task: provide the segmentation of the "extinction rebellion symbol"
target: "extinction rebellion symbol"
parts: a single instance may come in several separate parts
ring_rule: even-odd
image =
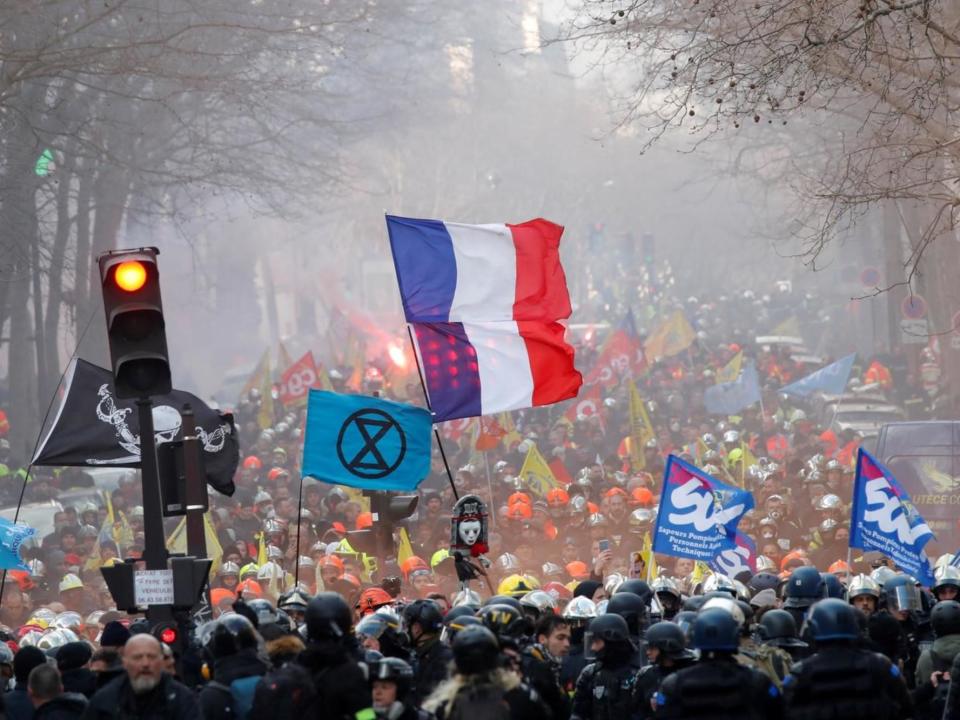
[[[356,476],[366,479],[380,479],[392,473],[403,461],[406,451],[406,440],[404,432],[397,421],[387,413],[378,409],[367,408],[355,412],[348,417],[341,427],[337,442],[337,452],[339,460],[346,470]]]

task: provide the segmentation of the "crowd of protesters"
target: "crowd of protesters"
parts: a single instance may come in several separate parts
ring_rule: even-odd
[[[30,570],[6,572],[0,604],[0,668],[6,680],[4,711],[7,717],[212,717],[447,718],[855,718],[960,717],[948,682],[955,657],[960,661],[960,572],[940,560],[935,587],[923,588],[877,553],[847,555],[853,466],[862,437],[818,420],[816,408],[776,392],[814,369],[786,344],[759,345],[745,333],[790,313],[802,327],[819,321],[815,301],[788,290],[677,302],[698,336],[683,352],[603,382],[598,404],[571,414],[571,404],[515,412],[494,427],[460,423],[443,428],[445,458],[436,450],[414,514],[395,532],[396,555],[376,556],[362,532],[374,526],[367,499],[359,492],[300,478],[304,410],[282,409],[263,427],[260,394],[250,391],[235,409],[243,453],[232,498],[212,494],[210,517],[218,544],[208,606],[191,620],[190,637],[165,646],[143,621],[117,610],[99,569],[143,552],[143,514],[138,477],[132,472],[101,502],[62,505],[51,532],[20,550]],[[757,545],[756,569],[731,578],[686,559],[654,555],[652,568],[637,569],[637,555],[653,530],[666,457],[672,453],[754,493],[755,507],[738,525]],[[850,387],[868,386],[918,418],[938,413],[939,389],[898,354],[869,357],[855,366]],[[479,578],[462,587],[448,550],[454,493],[482,497],[489,510],[489,549]],[[733,417],[710,416],[703,407],[703,392],[739,352],[760,371],[764,400]],[[47,474],[37,469],[26,486],[27,501],[54,499],[70,486],[91,484],[79,468]],[[519,475],[532,445],[548,460],[556,482],[545,487]],[[630,384],[635,382],[654,432],[639,443],[630,412]],[[586,369],[601,358],[601,336],[580,339],[577,364]],[[0,473],[23,479],[4,442],[0,439]],[[377,371],[366,373],[365,392],[394,393]],[[345,390],[346,368],[329,371],[333,389]]]

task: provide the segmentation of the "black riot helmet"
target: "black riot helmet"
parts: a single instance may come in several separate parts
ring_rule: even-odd
[[[806,620],[805,631],[818,643],[857,640],[860,635],[859,625],[856,614],[852,606],[842,600],[834,598],[829,598],[816,603],[810,610]]]
[[[771,609],[764,614],[759,623],[758,634],[763,644],[778,647],[806,647],[806,643],[800,640],[795,619],[789,612],[779,609]]]
[[[516,643],[529,632],[530,628],[529,620],[523,612],[508,604],[496,604],[483,607],[478,611],[477,616],[481,623],[495,635],[500,643]]]
[[[785,607],[798,608],[807,608],[825,596],[825,584],[820,572],[814,567],[806,566],[797,567],[791,574],[784,589],[786,599]]]
[[[646,581],[639,579],[629,579],[620,584],[614,595],[622,593],[631,593],[640,597],[646,606],[648,605],[653,594],[653,591],[650,586]]]
[[[454,662],[458,673],[470,675],[493,671],[499,664],[500,648],[496,637],[488,628],[481,626],[468,626],[458,633],[453,642],[452,647]]]
[[[342,596],[334,592],[320,592],[308,604],[305,616],[308,639],[312,641],[329,640],[341,641],[350,635],[352,623],[352,612]]]
[[[523,608],[518,598],[506,595],[494,595],[488,599],[483,603],[482,607],[486,607],[492,605],[501,605],[505,604],[513,607],[523,613]]]
[[[641,623],[647,612],[646,606],[639,596],[631,592],[622,593],[617,592],[609,600],[605,612],[618,615],[626,621],[631,637],[637,637],[640,633]]]
[[[646,645],[657,649],[662,657],[673,660],[685,660],[694,658],[694,654],[686,646],[687,639],[684,632],[677,624],[670,622],[658,622],[648,628],[644,636]]]
[[[256,649],[258,645],[258,639],[256,631],[251,621],[242,615],[236,614],[230,614],[218,619],[212,633],[207,641],[206,648],[213,658],[217,660],[233,655],[244,649]]]
[[[415,623],[420,626],[422,633],[429,635],[439,633],[443,624],[443,616],[439,605],[435,601],[424,599],[417,599],[403,609],[403,618],[408,631]]]
[[[960,603],[953,600],[945,600],[935,604],[930,614],[930,621],[934,634],[937,638],[960,633]]]
[[[402,659],[394,657],[382,657],[373,662],[368,662],[369,679],[371,683],[376,680],[395,682],[397,690],[397,700],[405,703],[412,688],[414,675],[412,667]]]

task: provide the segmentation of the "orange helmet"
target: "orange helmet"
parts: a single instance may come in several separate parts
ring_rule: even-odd
[[[215,588],[211,590],[211,601],[214,606],[218,606],[228,600],[231,605],[236,599],[235,593],[225,588]]]
[[[260,585],[257,581],[248,579],[242,582],[237,585],[237,592],[242,596],[251,596],[255,598],[263,598],[263,591]]]
[[[798,560],[800,565],[808,564],[805,552],[799,549],[786,554],[781,561],[780,568],[782,572],[789,572],[794,567],[798,566]]]
[[[645,487],[639,487],[634,489],[631,495],[632,504],[642,507],[648,508],[653,506],[654,502],[654,497],[652,491]]]
[[[279,467],[273,467],[268,473],[267,480],[271,482],[275,482],[282,477],[288,477],[289,475],[288,471],[283,468]]]
[[[592,501],[588,501],[587,506],[590,515],[597,514],[600,510],[598,505]]]
[[[532,507],[528,504],[520,502],[509,507],[507,514],[507,519],[519,521],[531,519],[533,515]]]
[[[589,569],[585,563],[581,561],[572,561],[566,565],[566,571],[575,580],[581,581],[589,579],[590,575]]]
[[[245,458],[243,462],[243,468],[249,470],[258,470],[262,469],[262,463],[258,457],[251,455]]]
[[[412,571],[423,569],[430,570],[429,564],[424,560],[417,556],[411,556],[401,563],[400,568],[403,575],[404,579],[408,579]]]
[[[374,612],[377,608],[393,603],[393,598],[385,590],[379,587],[370,587],[363,591],[360,595],[357,602],[357,607],[361,615],[366,615]]]
[[[372,513],[368,512],[363,512],[358,515],[356,519],[356,529],[361,530],[359,529],[371,528],[373,525],[373,517]]]
[[[828,572],[832,574],[848,574],[852,571],[850,567],[843,559],[839,559],[831,564],[828,569]]]
[[[321,557],[318,564],[321,568],[328,567],[334,567],[338,572],[338,576],[342,575],[344,571],[344,564],[341,558],[336,555],[326,555]]]
[[[512,506],[518,503],[523,503],[531,506],[532,502],[530,496],[526,493],[518,491],[510,495],[508,499],[508,506]]]
[[[554,507],[565,507],[569,502],[569,495],[566,490],[559,488],[553,488],[546,495],[546,500],[549,506]]]
[[[340,579],[348,583],[358,589],[360,588],[362,583],[359,578],[352,574],[344,574]]]
[[[604,498],[610,498],[618,495],[622,497],[627,498],[628,497],[626,492],[623,488],[615,487],[608,490],[604,493]]]

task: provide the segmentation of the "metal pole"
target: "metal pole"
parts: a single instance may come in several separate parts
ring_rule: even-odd
[[[299,567],[302,515],[303,493],[303,476],[301,472],[300,477],[298,496],[298,511],[297,522],[296,545],[295,570],[295,587],[299,585]]]
[[[432,410],[417,350],[409,323],[407,326],[408,334],[413,350],[419,378],[422,390],[428,409]],[[434,433],[444,465],[450,486],[456,500],[459,500],[459,496],[445,453],[439,432],[434,425]]]
[[[152,410],[152,399],[142,398],[136,401],[139,423],[141,459],[141,477],[143,501],[145,546],[143,556],[147,570],[158,570],[167,569],[168,554],[166,549],[162,517],[162,509]]]

